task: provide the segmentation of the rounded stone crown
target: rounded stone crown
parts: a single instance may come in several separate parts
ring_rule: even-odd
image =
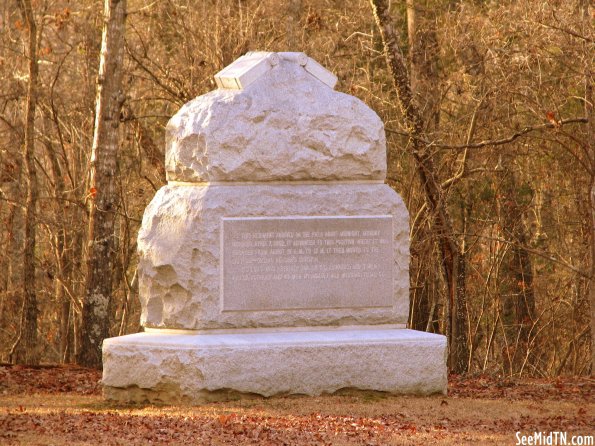
[[[357,98],[333,90],[336,77],[303,53],[271,53],[260,52],[244,55],[215,76],[219,88],[188,102],[170,120],[166,129],[166,168],[168,181],[193,182],[235,182],[370,180],[384,180],[386,175],[386,144],[383,123],[374,111]]]

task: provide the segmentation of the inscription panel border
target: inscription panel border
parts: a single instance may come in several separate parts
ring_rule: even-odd
[[[220,298],[220,311],[225,313],[238,312],[277,312],[300,311],[313,311],[354,308],[358,310],[367,309],[393,308],[394,304],[394,277],[396,265],[394,255],[394,223],[393,216],[387,214],[375,215],[367,215],[357,215],[327,216],[323,215],[305,216],[301,215],[287,216],[265,216],[243,217],[221,217],[220,222],[220,290],[219,294]],[[274,220],[279,221],[288,220],[292,221],[317,220],[340,220],[342,221],[350,219],[365,219],[382,220],[390,222],[390,232],[389,239],[390,255],[391,261],[388,269],[389,275],[385,280],[389,285],[391,291],[388,297],[389,303],[385,304],[367,305],[333,306],[332,305],[311,307],[306,306],[268,309],[258,309],[248,308],[244,309],[230,308],[225,308],[225,222],[244,221],[252,222],[257,221],[269,221]]]

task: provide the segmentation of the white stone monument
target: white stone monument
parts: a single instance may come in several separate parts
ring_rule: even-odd
[[[384,127],[378,116],[359,99],[333,90],[337,78],[305,54],[253,52],[241,57],[214,77],[219,88],[184,105],[167,125],[166,160],[168,185],[160,189],[145,212],[139,235],[139,289],[145,332],[105,340],[103,347],[103,385],[106,398],[129,401],[199,402],[240,393],[317,395],[347,388],[417,394],[447,392],[446,339],[442,336],[406,329],[409,304],[409,216],[401,198],[385,183],[386,159]]]

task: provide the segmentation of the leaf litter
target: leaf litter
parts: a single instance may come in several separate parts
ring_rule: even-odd
[[[561,431],[574,435],[592,435],[595,424],[595,379],[587,377],[563,377],[551,379],[515,379],[484,376],[467,377],[453,376],[449,377],[449,396],[397,396],[373,392],[345,392],[317,397],[294,396],[271,398],[252,398],[194,406],[114,405],[101,398],[101,372],[70,365],[32,367],[0,365],[0,445],[144,445],[148,444],[243,445],[319,445],[516,444],[515,431],[523,433]]]

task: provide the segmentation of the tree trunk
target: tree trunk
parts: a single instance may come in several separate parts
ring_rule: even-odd
[[[436,9],[430,0],[407,0],[407,22],[409,50],[410,84],[414,99],[425,125],[425,132],[432,132],[438,130],[440,114],[439,102],[440,98],[438,71],[438,42],[436,30]]]
[[[431,239],[431,232],[429,228],[422,227],[417,229],[416,236],[412,242],[413,243],[417,239],[415,247],[412,243],[411,251],[411,257],[410,274],[415,272],[415,276],[411,275],[410,279],[412,286],[410,302],[409,328],[416,330],[425,331],[435,333],[440,333],[440,308],[445,303],[440,300],[438,290],[442,281],[440,276],[440,272],[437,274],[432,266],[435,254],[434,249],[435,245]]]
[[[147,159],[151,166],[153,166],[158,173],[158,177],[162,184],[166,182],[165,166],[164,162],[165,156],[163,152],[155,142],[149,131],[142,122],[135,114],[132,108],[129,104],[125,104],[122,111],[125,121],[131,125],[134,132],[140,148],[145,152]],[[144,174],[141,171],[142,167],[142,163],[139,163],[139,176],[143,177]]]
[[[286,51],[298,51],[301,41],[299,38],[300,30],[299,23],[302,10],[302,0],[288,0],[286,7]]]
[[[587,65],[585,75],[585,116],[588,120],[587,127],[587,136],[585,140],[589,150],[591,165],[591,174],[590,197],[592,227],[591,234],[591,267],[590,296],[589,300],[590,306],[591,330],[591,375],[595,375],[595,273],[595,141],[595,114],[593,113],[595,96],[593,94],[593,73],[590,64],[590,57],[589,49],[585,49],[585,61]],[[584,13],[587,22],[589,19],[589,9],[588,2],[585,2],[584,9]],[[585,42],[585,47],[590,48]]]
[[[592,61],[592,41],[583,38],[582,45],[582,52],[584,75],[584,93],[583,104],[584,116],[587,120],[584,140],[587,156],[587,164],[590,176],[589,189],[588,189],[590,213],[589,217],[590,229],[589,239],[590,245],[590,278],[587,290],[587,295],[590,317],[590,341],[591,355],[590,374],[595,377],[595,114],[593,113],[595,97],[593,93],[594,77]],[[587,0],[579,0],[578,11],[581,16],[581,31],[584,36],[593,36],[592,12],[590,8],[591,2]]]
[[[420,111],[425,127],[425,132],[432,132],[437,130],[439,125],[438,88],[439,83],[437,65],[438,56],[435,23],[435,9],[427,7],[430,0],[407,0],[407,28],[408,34],[410,79],[412,94],[416,106]],[[425,284],[413,292],[411,304],[411,328],[422,330],[429,330],[438,334],[437,311],[439,307],[435,294],[430,290],[428,283],[433,280],[433,271],[432,262],[427,260],[433,250],[429,245],[433,245],[431,228],[424,226],[412,230],[420,236],[411,242],[427,245],[426,250],[422,245],[420,250],[425,254],[426,258],[419,261],[420,265],[416,270],[422,274],[421,280],[417,280],[415,284]]]
[[[59,344],[60,362],[64,363],[68,346],[68,336],[70,321],[70,317],[71,301],[66,289],[66,284],[70,276],[72,261],[67,258],[66,247],[66,229],[68,212],[66,208],[66,187],[61,168],[54,145],[48,139],[45,143],[46,152],[48,157],[54,185],[54,194],[57,199],[57,204],[55,208],[55,223],[57,227],[54,239],[56,266],[56,272],[54,280],[54,287],[55,299],[60,305],[59,340]],[[45,132],[49,133],[49,126],[46,124]]]
[[[101,346],[103,339],[109,336],[110,317],[109,312],[112,289],[112,279],[115,211],[117,204],[117,197],[115,183],[118,149],[118,133],[121,109],[124,98],[122,91],[122,70],[124,51],[124,39],[126,12],[126,0],[105,0],[103,35],[99,69],[94,136],[91,158],[90,204],[88,244],[87,273],[83,305],[80,348],[76,361],[82,365],[101,368]]]
[[[35,119],[37,92],[36,86],[38,79],[37,46],[37,30],[30,0],[19,0],[19,6],[28,30],[28,86],[26,108],[25,142],[23,152],[23,156],[26,173],[27,195],[25,207],[25,230],[23,260],[23,304],[22,309],[20,335],[13,348],[15,362],[30,365],[38,364],[39,358],[37,329],[38,307],[36,292],[36,273],[35,258],[36,236],[36,210],[38,191],[37,173],[35,163],[34,145]]]
[[[467,329],[468,322],[462,310],[458,304],[464,297],[465,288],[461,285],[464,281],[465,268],[460,268],[460,259],[461,251],[454,233],[452,221],[449,215],[437,177],[435,168],[429,151],[423,142],[424,138],[424,124],[423,119],[413,100],[412,90],[403,55],[398,44],[398,35],[392,23],[388,3],[384,0],[370,0],[375,19],[383,40],[386,59],[391,72],[399,103],[409,135],[408,146],[412,148],[412,153],[424,191],[427,204],[434,220],[433,227],[435,236],[441,251],[443,270],[449,298],[449,366],[454,373],[464,373],[467,369],[468,360]]]
[[[505,157],[502,182],[499,187],[500,191],[497,195],[503,198],[498,201],[499,206],[498,215],[503,232],[503,238],[510,241],[510,249],[503,263],[503,279],[500,285],[500,291],[503,298],[503,312],[502,317],[508,349],[505,353],[504,364],[509,374],[516,374],[522,372],[526,361],[530,340],[530,334],[535,318],[535,300],[533,280],[533,269],[531,259],[527,250],[528,238],[523,222],[523,211],[519,201],[523,199],[519,194],[519,188],[512,161]]]
[[[591,238],[591,268],[590,291],[590,295],[589,299],[590,305],[590,318],[591,322],[590,326],[591,334],[591,376],[595,375],[595,283],[594,285],[595,277],[595,181],[592,181],[590,195],[592,225]]]
[[[72,284],[72,296],[85,296],[84,288],[85,284],[75,280],[83,274],[84,266],[84,254],[85,234],[81,231],[77,231],[71,236],[73,237],[71,251],[72,259],[70,283]],[[80,302],[80,306],[74,305],[77,301],[73,301],[70,313],[70,324],[68,338],[68,345],[64,362],[68,363],[76,361],[80,348],[81,337],[80,336],[82,320],[82,303],[83,299],[81,297]],[[77,208],[73,208],[74,216],[79,216],[78,220],[83,220],[83,213]]]

